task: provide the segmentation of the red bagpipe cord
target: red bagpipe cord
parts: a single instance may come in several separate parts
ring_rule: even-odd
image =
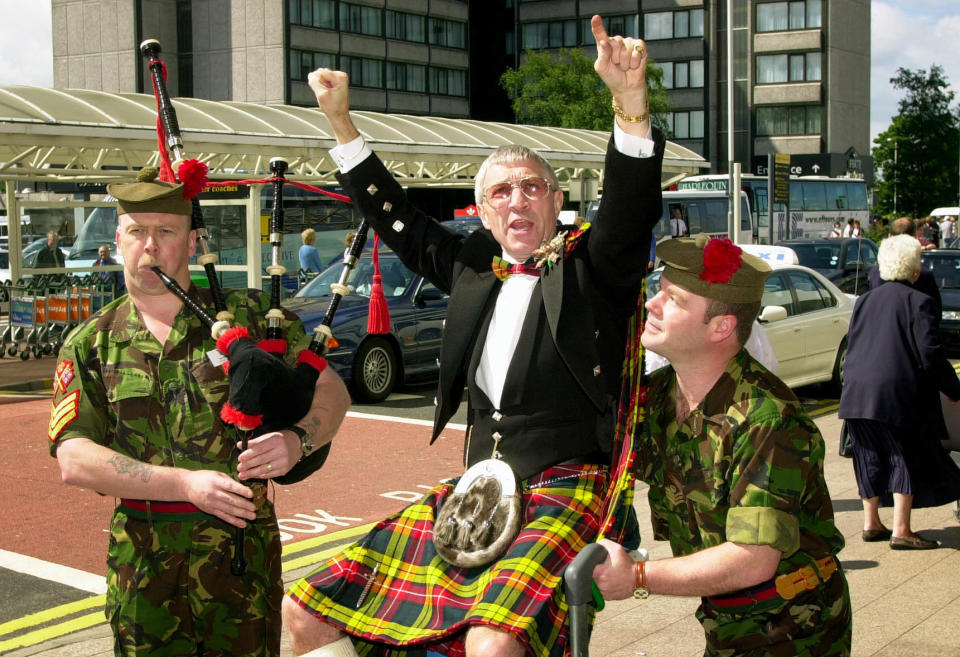
[[[644,422],[644,408],[647,392],[644,370],[643,348],[639,339],[643,330],[646,283],[644,279],[638,299],[636,312],[630,320],[623,367],[620,401],[613,450],[614,458],[610,475],[610,486],[602,508],[600,533],[597,539],[606,537],[618,542],[622,539],[625,513],[633,503],[635,481],[634,466],[636,455],[635,431]]]

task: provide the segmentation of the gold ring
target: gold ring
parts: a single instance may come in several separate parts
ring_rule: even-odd
[[[639,43],[634,45],[633,50],[634,52],[640,54],[642,57],[642,55],[645,50],[644,45]]]
[[[273,464],[269,463],[266,465],[266,469],[268,472],[272,470],[272,465]]]

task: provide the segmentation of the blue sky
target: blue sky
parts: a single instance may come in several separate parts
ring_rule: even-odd
[[[910,0],[906,2],[874,1],[871,6],[872,31],[871,94],[871,140],[889,126],[891,116],[896,113],[899,94],[888,82],[899,67],[928,70],[933,63],[943,67],[951,89],[956,92],[955,105],[960,102],[960,0]],[[49,3],[42,0],[0,0],[0,14],[5,18],[0,24],[0,86],[22,84],[50,87],[53,83],[50,8]]]

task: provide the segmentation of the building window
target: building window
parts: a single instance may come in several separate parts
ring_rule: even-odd
[[[466,75],[466,71],[460,70],[431,67],[429,70],[429,75],[430,93],[434,94],[443,95],[466,97],[467,82]]]
[[[379,60],[341,55],[340,65],[342,70],[348,74],[351,85],[361,87],[383,88],[384,84],[383,79],[383,62]]]
[[[575,20],[548,22],[526,23],[521,26],[522,48],[529,49],[573,47],[577,45],[576,24]]]
[[[291,80],[305,82],[309,73],[319,68],[324,68],[337,69],[335,54],[290,49],[289,54],[290,64],[289,76]]]
[[[391,10],[386,10],[386,38],[422,43],[426,43],[426,21],[424,16]]]
[[[638,15],[634,14],[626,14],[628,15],[608,16],[603,17],[604,26],[608,34],[626,36],[635,38],[639,36],[638,23]],[[583,45],[592,45],[596,44],[592,31],[590,18],[585,18],[581,20],[581,32],[583,36]]]
[[[336,29],[334,0],[288,0],[290,23],[294,24],[327,29]]]
[[[821,114],[822,108],[818,106],[785,106],[781,107],[757,107],[757,136],[778,136],[817,135],[821,134]]]
[[[465,24],[461,22],[437,18],[429,18],[429,44],[436,45],[444,47],[466,49],[466,39]]]
[[[386,64],[386,85],[387,89],[422,93],[426,93],[426,67],[422,65],[392,62],[387,61]]]
[[[757,32],[764,32],[809,29],[820,28],[822,24],[822,0],[792,0],[788,2],[778,2],[757,4]]]
[[[821,81],[821,52],[809,53],[770,55],[757,55],[757,84],[773,84],[791,82],[798,82]]]
[[[693,111],[673,112],[666,115],[667,124],[673,138],[678,139],[702,139],[704,136],[704,111],[700,110]]]
[[[664,87],[668,89],[703,87],[704,82],[703,71],[703,60],[692,60],[694,61],[670,62],[659,62],[664,74],[663,79]]]
[[[382,13],[380,8],[342,3],[340,7],[340,31],[376,36],[382,36]]]
[[[696,37],[703,37],[704,31],[704,9],[699,9],[668,12],[652,12],[644,15],[644,39],[651,40]]]

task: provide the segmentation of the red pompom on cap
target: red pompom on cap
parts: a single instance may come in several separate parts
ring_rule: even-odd
[[[178,166],[177,174],[180,181],[183,185],[183,198],[188,200],[192,199],[204,190],[208,180],[208,166],[202,161],[195,159],[186,159]]]
[[[698,276],[707,283],[728,283],[731,278],[741,267],[742,263],[741,259],[742,249],[737,246],[728,238],[714,238],[709,241],[704,249],[703,264],[705,270]]]

